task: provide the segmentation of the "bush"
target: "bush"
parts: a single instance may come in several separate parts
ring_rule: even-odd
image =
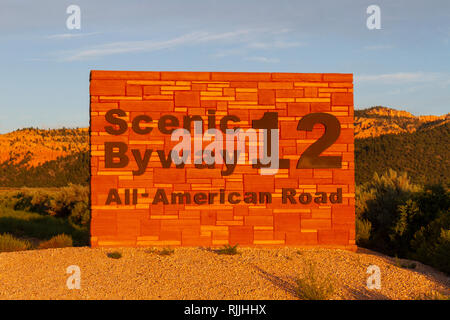
[[[366,246],[369,242],[371,229],[372,225],[371,225],[370,221],[369,221],[365,219],[356,218],[355,226],[356,230],[356,241],[357,245],[362,246]]]
[[[396,256],[394,261],[394,265],[400,268],[409,269],[415,269],[417,265],[417,264],[413,262],[411,263],[403,261],[402,261]]]
[[[31,187],[35,188],[46,187],[63,187],[73,183],[87,186],[89,183],[89,151],[82,151],[73,153],[63,157],[59,157],[55,160],[51,160],[36,166],[31,166],[29,162],[31,158],[30,154],[26,155],[19,163],[13,158],[0,164],[0,184],[4,187]]]
[[[446,301],[450,300],[450,296],[449,296],[433,290],[434,291],[432,291],[417,298],[417,300],[446,300]]]
[[[72,224],[68,219],[49,216],[43,216],[37,213],[34,213],[22,211],[16,211],[12,209],[5,208],[0,206],[0,233],[9,233],[16,237],[23,238],[35,238],[41,240],[48,240],[55,236],[62,234],[70,235],[72,237],[75,246],[84,246],[89,244],[89,228]]]
[[[57,217],[68,218],[73,223],[82,226],[88,226],[90,218],[89,201],[89,188],[84,186],[76,185],[71,185],[54,190],[52,189],[36,188],[38,189],[26,188],[15,191],[0,193],[0,205],[15,210],[33,212],[43,215],[49,215]]]
[[[69,220],[70,221],[75,224],[84,226],[88,226],[90,222],[90,214],[89,203],[85,201],[81,201],[79,202],[78,202],[74,205],[70,215]]]
[[[370,236],[370,246],[380,251],[393,255],[397,250],[397,241],[390,236],[401,219],[401,215],[398,210],[398,206],[402,204],[416,192],[420,191],[420,186],[412,184],[405,173],[399,174],[391,170],[380,176],[376,172],[372,181],[356,189],[356,209],[357,219],[369,221],[376,232],[372,232]]]
[[[40,243],[39,246],[40,249],[57,248],[71,247],[73,246],[73,242],[71,237],[65,234],[62,234],[55,236],[48,240]]]
[[[407,256],[418,260],[424,263],[435,267],[449,274],[450,273],[450,193],[441,186],[433,186],[429,187],[425,187],[423,191],[419,192],[414,199],[418,209],[414,211],[414,215],[410,217],[406,233],[403,242],[409,243]]]
[[[71,236],[76,246],[89,244],[89,228],[90,220],[89,197],[89,188],[77,185],[68,185],[70,186],[57,189],[52,189],[36,188],[38,189],[24,188],[18,190],[0,193],[0,232],[8,232],[19,237],[31,237],[46,240],[63,233]]]
[[[144,252],[151,254],[156,254],[162,256],[168,256],[173,254],[174,253],[174,249],[166,248],[164,248],[160,250],[152,248],[150,249],[148,249]]]
[[[162,256],[166,256],[171,255],[174,253],[174,250],[169,248],[163,248],[158,254]]]
[[[0,252],[7,252],[20,251],[27,250],[31,248],[31,244],[27,241],[18,239],[9,234],[5,233],[6,234],[0,234]]]
[[[405,174],[398,174],[391,170],[382,176],[375,174],[373,181],[357,188],[356,197],[356,239],[358,244],[394,256],[398,256],[402,258],[414,259],[435,267],[450,274],[450,221],[450,192],[442,185],[427,186],[423,187],[411,184]]]
[[[228,245],[224,245],[224,247],[216,250],[214,251],[218,254],[233,255],[239,254],[238,253],[237,249],[238,245],[237,243],[235,246]]]
[[[442,230],[441,235],[436,244],[434,252],[432,253],[431,264],[436,267],[450,275],[450,229]]]
[[[328,300],[332,296],[334,292],[333,279],[329,276],[323,276],[318,274],[314,265],[309,263],[308,275],[303,278],[296,280],[295,292],[298,297],[303,300]]]
[[[412,257],[427,264],[429,264],[449,274],[450,274],[450,227],[447,223],[446,229],[440,225],[440,219],[431,224],[427,228],[423,228],[418,232],[416,233],[412,242],[412,248],[417,250],[413,251]],[[435,228],[440,228],[440,233],[436,236],[436,232]]]
[[[114,259],[119,259],[123,256],[122,255],[120,252],[116,251],[112,252],[108,252],[107,254],[107,257]]]

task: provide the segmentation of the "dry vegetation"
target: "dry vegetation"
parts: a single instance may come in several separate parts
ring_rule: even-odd
[[[60,157],[75,153],[88,151],[88,128],[72,129],[64,129],[48,130],[28,128],[0,135],[0,163],[12,160],[15,164],[27,159],[27,165],[32,166],[36,166],[44,163],[47,161],[54,160]]]
[[[367,250],[362,250],[357,253],[339,250],[321,249],[273,248],[269,249],[239,248],[239,255],[221,255],[208,248],[194,248],[156,249],[152,252],[144,248],[96,249],[82,247],[0,253],[0,299],[225,299],[444,299],[450,295],[450,280],[446,275],[418,262],[415,269],[404,268],[396,265],[395,259]],[[66,284],[68,276],[65,269],[72,265],[80,266],[81,273],[81,290],[68,290]],[[368,276],[367,269],[370,265],[377,265],[381,272],[381,290],[368,290],[366,286]],[[404,265],[412,261],[401,260]],[[171,254],[160,254],[169,250]]]
[[[41,129],[26,128],[9,133],[0,135],[0,163],[12,159],[17,163],[27,157],[31,158],[27,164],[34,166],[41,164],[47,161],[54,160],[60,157],[75,153],[88,151],[88,128],[70,129],[53,129],[49,130]],[[386,134],[411,133],[422,129],[444,124],[450,122],[450,114],[439,116],[415,116],[408,112],[384,107],[375,107],[367,109],[355,111],[355,138],[360,138],[375,137]]]
[[[355,138],[359,139],[371,137],[376,137],[387,134],[412,133],[420,130],[437,126],[450,122],[450,114],[439,116],[415,116],[408,112],[384,107],[375,107],[367,109],[355,111]]]
[[[17,183],[35,181],[41,187],[50,173],[55,174],[50,179],[64,188],[23,188],[0,190],[0,299],[71,299],[75,298],[90,299],[306,299],[448,299],[450,292],[450,281],[448,276],[418,262],[394,257],[416,259],[444,270],[449,270],[450,221],[448,214],[448,189],[425,189],[421,186],[412,186],[400,176],[369,178],[365,184],[359,183],[357,190],[357,245],[363,245],[387,253],[392,257],[365,250],[356,253],[326,249],[300,250],[292,248],[268,249],[252,249],[229,246],[217,249],[187,248],[132,249],[124,247],[118,251],[98,249],[64,247],[88,245],[89,234],[88,187],[66,184],[74,180],[72,176],[62,177],[61,172],[78,174],[88,170],[88,157],[64,160],[58,157],[88,153],[88,129],[52,130],[24,129],[0,136],[0,163],[7,161],[0,173],[13,176]],[[408,132],[428,133],[432,127],[447,128],[450,115],[417,117],[406,112],[380,107],[355,112],[355,138],[361,138]],[[82,268],[82,290],[69,291],[66,287],[65,268],[74,264]],[[366,289],[367,267],[372,264],[378,265],[382,272],[382,290]],[[368,172],[373,175],[374,168],[365,169],[361,166],[362,156],[357,154],[357,172]],[[410,156],[405,157],[404,145],[399,152],[409,163],[412,170],[418,171]],[[431,138],[446,136],[435,134],[424,138],[429,149]],[[381,153],[375,142],[366,148]],[[385,210],[390,218],[379,224]],[[41,171],[28,171],[32,166],[43,167]],[[367,146],[361,142],[369,139],[360,139],[357,144],[363,149]],[[428,221],[414,221],[425,215]],[[385,166],[389,164],[385,158],[380,163]],[[81,179],[79,184],[86,184],[88,179]],[[437,167],[436,159],[429,167]],[[418,143],[408,143],[417,149]],[[63,248],[55,250],[25,250]],[[401,162],[403,169],[409,166]],[[421,152],[420,161],[425,162]],[[426,174],[429,180],[433,174]]]

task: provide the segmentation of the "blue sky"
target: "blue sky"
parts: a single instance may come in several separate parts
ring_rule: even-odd
[[[362,108],[380,105],[406,110],[414,114],[442,114],[450,112],[450,0],[421,1],[379,0],[302,1],[230,0],[225,1],[189,0],[142,1],[136,0],[121,1],[105,0],[70,1],[56,0],[0,0],[0,134],[24,127],[87,127],[89,122],[89,71],[93,69],[114,70],[246,71],[251,72],[332,72],[355,73],[355,108]],[[67,8],[71,3],[81,7],[81,30],[70,30],[66,28]],[[381,30],[369,30],[366,26],[367,6],[377,4],[381,9]]]

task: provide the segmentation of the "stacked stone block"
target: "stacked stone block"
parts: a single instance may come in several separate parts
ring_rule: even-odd
[[[221,246],[226,244],[246,246],[316,246],[355,249],[355,207],[353,113],[353,76],[348,74],[254,73],[201,72],[156,72],[92,71],[90,83],[91,203],[92,208],[91,237],[92,246],[112,247],[120,246]],[[221,117],[231,114],[239,117],[241,121],[237,123],[230,122],[231,127],[251,128],[253,120],[259,119],[267,112],[278,112],[279,144],[280,158],[289,159],[290,169],[280,169],[276,175],[264,175],[250,165],[238,165],[232,175],[221,176],[221,166],[211,169],[200,169],[187,165],[184,169],[162,168],[157,153],[153,152],[147,169],[144,174],[135,177],[132,172],[138,168],[133,161],[124,169],[106,169],[104,143],[110,141],[120,141],[144,153],[145,149],[164,150],[167,154],[176,143],[170,140],[170,136],[159,132],[156,121],[163,115],[170,114],[182,120],[185,115],[200,115],[206,124],[208,110],[215,110],[217,128]],[[308,147],[324,134],[324,127],[317,123],[312,131],[297,131],[297,123],[303,116],[317,112],[329,113],[337,117],[342,128],[338,140],[320,155],[342,155],[342,168],[318,169],[296,169],[297,160]],[[273,193],[272,203],[256,204],[152,204],[152,197],[161,187],[167,192],[217,192],[221,189],[243,193],[247,191]],[[336,192],[337,188],[342,188],[342,204],[282,204],[281,199],[281,188],[293,188],[298,192]],[[128,189],[137,189],[139,193],[149,193],[151,197],[139,199],[136,205],[104,205],[110,188],[116,188],[121,195]],[[112,109],[125,110],[129,129],[123,134],[115,136],[105,133],[105,126],[111,125],[105,119],[106,112]],[[140,135],[131,130],[131,119],[142,113],[151,117],[153,130],[150,134]]]

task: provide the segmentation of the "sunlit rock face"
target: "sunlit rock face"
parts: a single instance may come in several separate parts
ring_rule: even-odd
[[[439,116],[430,115],[420,116],[415,116],[408,112],[385,107],[372,107],[372,108],[360,110],[355,110],[355,138],[360,138],[375,137],[386,134],[396,134],[408,132],[409,133],[441,125],[450,121],[450,114]]]

